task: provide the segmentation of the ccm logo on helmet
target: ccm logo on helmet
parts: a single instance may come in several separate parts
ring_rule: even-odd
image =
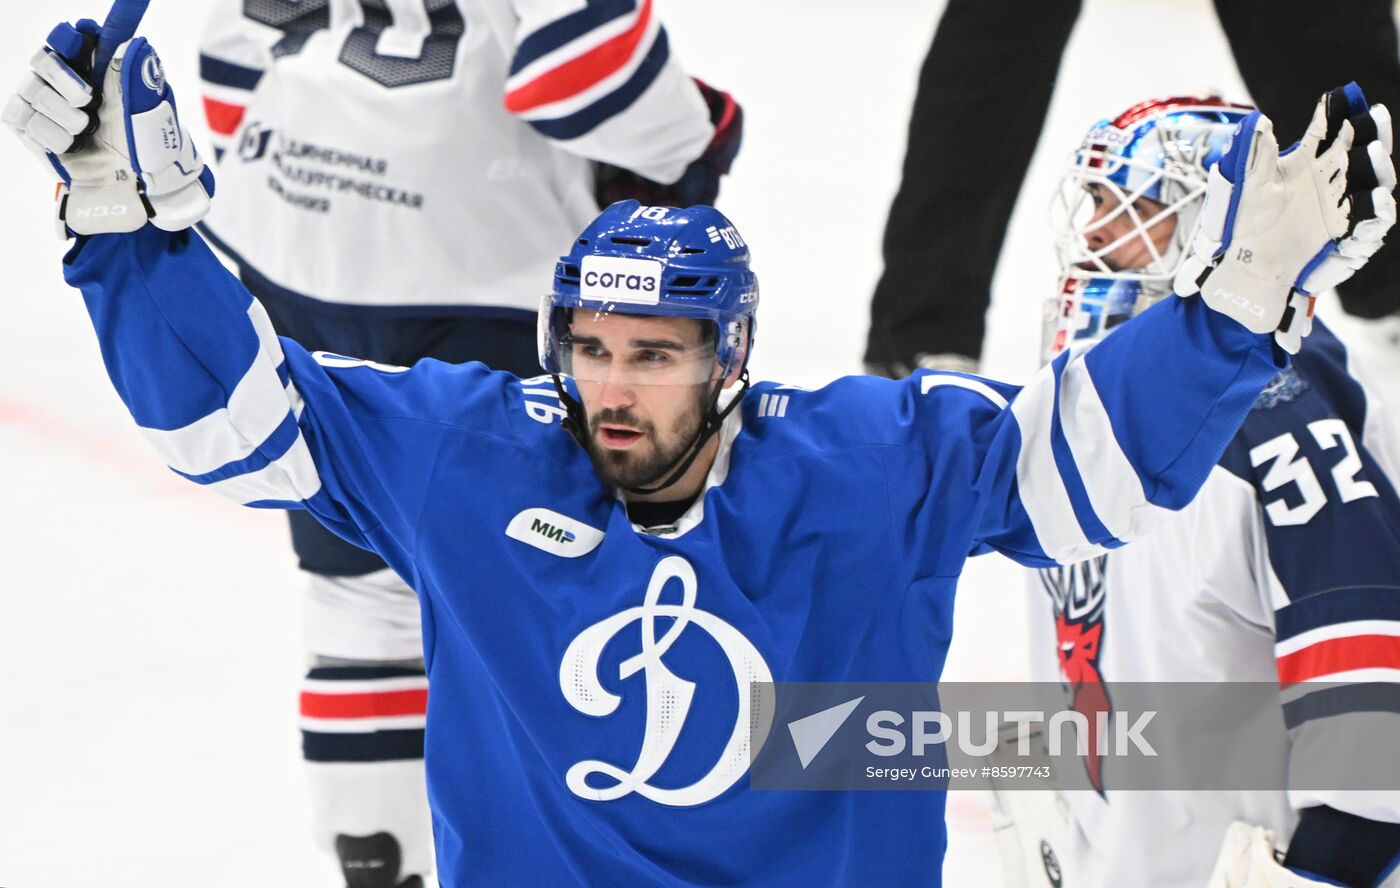
[[[662,264],[657,260],[613,257],[585,256],[582,263],[580,292],[583,299],[591,301],[630,303],[656,305],[660,299]]]

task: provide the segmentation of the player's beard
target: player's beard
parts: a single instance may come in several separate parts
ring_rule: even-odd
[[[692,401],[688,409],[676,418],[668,435],[659,435],[654,424],[640,420],[628,410],[605,409],[589,417],[589,454],[596,471],[607,485],[628,489],[651,487],[665,480],[686,455],[694,443],[703,419],[702,401],[698,399]],[[599,443],[599,426],[604,423],[614,423],[629,426],[643,433],[643,438],[638,444],[625,450],[608,449]]]

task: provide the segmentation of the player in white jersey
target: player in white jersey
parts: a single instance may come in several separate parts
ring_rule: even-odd
[[[1114,682],[1278,682],[1282,688],[1282,719],[1296,751],[1338,731],[1400,731],[1400,588],[1400,502],[1396,495],[1396,440],[1364,385],[1350,373],[1347,349],[1320,324],[1304,352],[1265,390],[1195,500],[1150,538],[1075,567],[1041,570],[1032,583],[1033,673],[1039,681],[1062,681],[1076,709],[1088,714],[1112,712]],[[1282,888],[1322,884],[1371,888],[1400,857],[1400,792],[1256,791],[1114,791],[1110,762],[1090,754],[1083,759],[1088,782],[1097,790],[1066,793],[1072,824],[1062,876],[1065,888],[1105,888],[1127,884],[1167,888]],[[1081,146],[1058,199],[1062,278],[1058,296],[1047,303],[1044,360],[1091,345],[1170,293],[1204,203],[1209,169],[1220,159],[1237,124],[1252,110],[1211,98],[1182,97],[1145,102],[1095,126]],[[1025,885],[1049,886],[1042,861],[1031,852]],[[1023,798],[1003,798],[1008,808],[1029,803]],[[1288,851],[1281,863],[1273,859],[1275,845]]]
[[[221,195],[204,233],[237,261],[243,281],[267,309],[277,331],[307,346],[400,366],[428,357],[455,362],[474,360],[527,377],[536,372],[535,319],[543,280],[565,244],[606,204],[630,196],[657,203],[711,203],[740,142],[743,115],[729,96],[690,79],[673,56],[651,0],[580,4],[566,0],[301,0],[218,0],[203,40],[201,62],[206,120],[216,139]],[[303,741],[320,843],[335,848],[351,888],[428,876],[432,841],[422,781],[423,727],[427,701],[417,598],[378,556],[344,542],[303,513],[291,513],[292,538],[302,567],[311,577],[303,620],[310,667],[301,697]],[[371,866],[369,862],[396,858],[398,866]]]

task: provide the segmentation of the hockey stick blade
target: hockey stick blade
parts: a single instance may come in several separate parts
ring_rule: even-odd
[[[115,0],[104,22],[95,55],[93,68],[95,82],[100,85],[105,72],[117,49],[124,43],[133,39],[151,0]]]

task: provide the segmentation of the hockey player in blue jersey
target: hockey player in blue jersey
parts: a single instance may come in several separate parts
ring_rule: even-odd
[[[612,205],[568,247],[540,313],[542,376],[524,380],[474,364],[395,367],[305,350],[272,334],[262,309],[188,228],[210,203],[211,182],[181,129],[156,57],[139,37],[106,72],[95,132],[89,133],[92,91],[72,68],[88,56],[82,33],[61,25],[4,113],[6,121],[63,176],[62,219],[76,237],[64,274],[84,295],[112,381],[146,436],[178,474],[250,506],[305,509],[344,538],[377,552],[419,592],[431,683],[425,755],[440,875],[444,885],[771,885],[936,883],[945,845],[941,792],[778,793],[748,789],[752,682],[936,679],[951,632],[953,588],[968,556],[995,549],[1035,567],[1082,560],[1132,539],[1190,501],[1261,390],[1277,374],[1310,326],[1310,293],[1364,263],[1393,219],[1388,152],[1370,149],[1389,121],[1350,88],[1324,100],[1303,143],[1280,157],[1265,118],[1250,118],[1214,178],[1192,276],[1177,288],[1203,297],[1167,300],[1088,355],[1063,355],[1023,388],[956,374],[922,373],[905,381],[851,378],[812,392],[747,379],[759,294],[746,242],[716,210]],[[1128,371],[1145,362],[1159,371],[1148,379]]]
[[[240,278],[265,308],[276,332],[305,346],[392,364],[411,364],[428,357],[455,363],[475,361],[527,377],[537,372],[536,323],[541,287],[560,249],[604,207],[626,196],[651,204],[712,203],[741,142],[743,114],[732,97],[689,77],[652,2],[644,0],[583,4],[570,0],[416,0],[389,10],[373,3],[214,1],[202,43],[201,73],[221,195],[200,232],[238,264]],[[422,760],[427,698],[417,595],[377,556],[341,540],[304,511],[291,511],[292,542],[309,582],[303,600],[303,638],[310,668],[300,694],[302,739],[317,844],[336,852],[350,888],[407,888],[432,883],[433,847]]]

